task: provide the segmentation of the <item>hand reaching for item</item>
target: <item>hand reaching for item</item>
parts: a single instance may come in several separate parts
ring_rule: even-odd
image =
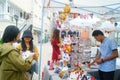
[[[39,56],[40,55],[36,53],[35,52],[33,56],[35,60],[37,60]]]

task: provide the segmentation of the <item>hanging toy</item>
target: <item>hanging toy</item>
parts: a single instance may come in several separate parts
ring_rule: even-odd
[[[70,53],[72,50],[71,45],[67,44],[65,44],[64,47],[64,52],[66,53]]]
[[[66,4],[65,8],[64,6],[64,11],[66,15],[70,14],[71,9],[70,9],[69,5]]]
[[[56,24],[58,28],[62,28],[61,27],[59,20],[56,20]]]
[[[71,39],[69,37],[65,37],[63,42],[64,44],[63,49],[65,53],[71,53],[72,50],[71,45]]]
[[[66,20],[66,16],[65,13],[61,13],[60,16],[60,21],[63,22]]]

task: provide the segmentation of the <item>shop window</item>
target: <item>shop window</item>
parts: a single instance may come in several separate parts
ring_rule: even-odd
[[[0,13],[3,13],[4,11],[4,5],[0,3]]]

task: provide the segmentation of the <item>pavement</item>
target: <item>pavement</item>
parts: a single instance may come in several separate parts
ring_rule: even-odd
[[[41,67],[42,65],[41,69],[43,70],[45,65],[47,65],[48,60],[51,60],[52,52],[52,47],[50,43],[50,42],[46,43],[43,43],[42,48],[42,63]]]
[[[42,80],[42,73],[44,69],[44,66],[47,65],[48,60],[51,60],[52,52],[52,47],[50,43],[51,42],[46,42],[48,43],[44,43],[42,44],[42,54],[40,54],[41,58],[40,56],[41,60],[40,58],[41,62],[41,67],[38,68],[41,69],[40,72],[40,79],[39,80]],[[31,80],[38,80],[38,76],[39,75],[35,74],[34,75],[35,77]],[[38,44],[38,49],[40,50],[40,44]],[[38,51],[40,52],[41,52],[41,51]]]

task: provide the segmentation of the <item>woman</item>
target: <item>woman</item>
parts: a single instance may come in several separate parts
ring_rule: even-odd
[[[52,61],[55,62],[59,60],[61,55],[60,52],[60,47],[63,45],[61,45],[60,32],[58,29],[55,29],[53,32],[52,38],[51,38],[52,52]]]
[[[29,30],[25,30],[27,31],[24,31],[22,38],[22,39],[21,43],[17,45],[17,49],[19,50],[21,55],[23,55],[24,52],[28,52],[28,51],[34,54],[34,58],[33,56],[35,63],[34,62],[31,68],[30,68],[28,72],[33,76],[33,74],[34,72],[39,73],[37,72],[38,70],[37,71],[38,66],[37,63],[38,65],[37,61],[39,54],[38,56],[39,51],[38,53],[38,49],[33,43],[33,39],[32,32]],[[35,62],[35,60],[36,60],[36,61]]]
[[[0,46],[0,80],[27,80],[25,77],[24,73],[29,69],[30,69],[30,68],[32,64],[33,56],[31,56],[27,58],[24,60],[17,50],[14,48],[12,44],[16,42],[19,38],[19,30],[16,26],[10,25],[11,26],[7,26],[2,37],[2,42],[3,42]]]

